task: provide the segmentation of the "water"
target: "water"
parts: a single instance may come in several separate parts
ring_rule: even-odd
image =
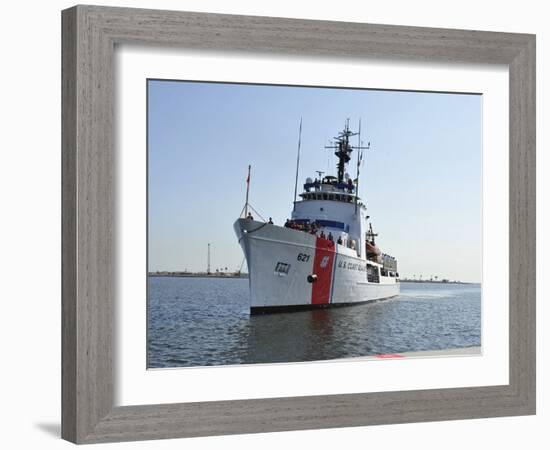
[[[348,307],[254,316],[249,315],[248,279],[236,279],[149,277],[148,333],[148,368],[310,361],[414,351],[436,350],[475,346],[480,346],[481,289],[479,284],[467,284],[401,283],[401,296],[391,300]]]

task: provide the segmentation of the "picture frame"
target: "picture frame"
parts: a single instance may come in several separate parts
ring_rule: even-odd
[[[535,35],[244,16],[92,6],[77,6],[62,11],[62,438],[77,443],[89,443],[266,432],[536,414],[535,345]],[[509,385],[349,394],[127,406],[114,406],[113,339],[115,264],[113,252],[116,199],[113,192],[115,171],[113,55],[117,44],[138,44],[208,50],[320,56],[495,64],[507,65],[509,72],[509,244],[510,260],[509,301]]]

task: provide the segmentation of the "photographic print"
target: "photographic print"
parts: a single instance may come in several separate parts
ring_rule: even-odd
[[[302,362],[357,358],[381,359],[432,356],[471,355],[481,354],[482,156],[482,96],[474,93],[426,92],[347,88],[248,84],[151,79],[147,81],[147,367],[151,369],[202,366]]]

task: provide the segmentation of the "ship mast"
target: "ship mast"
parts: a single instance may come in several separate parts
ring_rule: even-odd
[[[251,165],[249,165],[248,168],[248,173],[246,181],[246,196],[244,210],[244,217],[247,217],[248,213],[249,199],[250,177],[251,171]]]
[[[353,150],[367,149],[370,147],[363,147],[359,142],[359,146],[352,146],[350,143],[350,137],[355,136],[358,134],[351,131],[349,127],[349,120],[347,118],[344,130],[339,133],[335,138],[334,136],[335,144],[330,146],[325,146],[325,148],[335,150],[334,154],[338,157],[337,172],[337,183],[343,183],[346,164],[350,161]]]
[[[295,182],[294,199],[294,209],[295,207],[297,198],[298,178],[299,173],[300,155],[301,146],[302,124],[302,117],[300,120],[299,131],[298,144],[297,153],[296,174]]]
[[[375,234],[372,227],[372,223],[369,223],[369,229],[367,233],[366,232],[367,238],[371,240],[372,245],[375,245],[375,237],[379,236],[378,235],[376,232]]]
[[[355,202],[354,213],[357,214],[358,202],[359,182],[360,166],[362,159],[362,151],[358,150],[357,156],[356,179],[356,189]],[[361,147],[361,119],[359,119],[358,138],[358,146]]]
[[[360,176],[359,178],[360,172],[360,167],[362,162],[363,154],[363,150],[370,149],[370,142],[368,142],[367,146],[362,146],[363,142],[361,140],[361,119],[359,120],[358,137],[358,145],[356,148],[358,149],[357,160],[356,183],[355,207],[355,214],[357,214],[358,200],[359,184]]]

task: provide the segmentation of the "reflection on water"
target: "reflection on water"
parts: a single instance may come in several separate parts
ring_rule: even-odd
[[[307,361],[364,356],[375,354],[480,346],[480,331],[481,290],[479,284],[463,285],[419,283],[402,283],[400,296],[391,300],[348,307],[253,316],[249,316],[248,279],[185,278],[151,277],[149,281],[148,328],[148,364],[150,368]]]

